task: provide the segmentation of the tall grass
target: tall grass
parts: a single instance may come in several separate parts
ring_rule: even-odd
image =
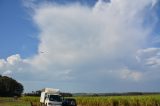
[[[78,104],[81,106],[160,106],[160,95],[153,95],[151,96],[122,96],[106,97],[76,97],[77,103]]]
[[[40,97],[27,96],[24,96],[20,98],[21,101],[30,102],[40,102]]]
[[[31,102],[23,101],[20,99],[16,99],[16,100],[12,97],[0,97],[0,106],[31,106],[30,103]]]

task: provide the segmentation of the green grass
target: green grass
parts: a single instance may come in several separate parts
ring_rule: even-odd
[[[27,96],[24,96],[20,98],[21,101],[30,102],[39,102],[40,101],[40,97]]]
[[[30,102],[19,100],[21,99],[15,100],[14,98],[8,97],[0,97],[0,106],[30,106]]]
[[[2,102],[1,104],[0,102],[0,106],[31,106],[29,102]]]
[[[29,97],[25,96],[25,97],[18,98],[17,100],[14,100],[14,98],[8,97],[0,97],[0,106],[31,106],[30,102],[36,103],[37,105],[38,106],[39,106],[40,102],[39,104],[39,97]]]
[[[114,96],[92,97],[72,97],[76,99],[78,106],[160,106],[160,95],[149,95],[147,96]],[[20,98],[17,100],[12,99],[14,98],[4,98],[0,97],[0,106],[31,106],[30,103],[31,102],[35,102],[33,103],[38,105],[36,106],[40,106],[39,99],[39,97],[33,97],[25,96]]]
[[[76,97],[77,103],[82,106],[160,106],[160,95],[152,95],[148,96],[116,96],[100,97]]]

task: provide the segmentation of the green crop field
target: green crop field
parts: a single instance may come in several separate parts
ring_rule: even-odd
[[[39,97],[24,97],[18,98],[16,101],[14,98],[8,97],[0,97],[0,106],[31,106],[31,103],[29,102],[32,102],[36,104],[38,106],[40,106],[39,99]]]
[[[100,97],[76,97],[77,103],[81,106],[160,106],[160,95],[152,95],[148,96],[116,96]]]
[[[160,106],[160,95],[149,95],[147,96],[114,96],[92,97],[72,97],[76,99],[78,106]],[[17,100],[12,99],[14,98],[4,98],[0,97],[0,106],[31,106],[30,102],[33,102],[36,106],[40,106],[39,99],[39,97],[33,97],[25,96],[20,98]]]

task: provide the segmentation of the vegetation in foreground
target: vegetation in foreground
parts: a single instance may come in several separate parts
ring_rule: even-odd
[[[72,97],[76,99],[78,106],[160,106],[160,95],[150,95],[146,96],[147,95],[143,96],[113,96],[97,97]],[[13,100],[13,98],[0,98],[0,106],[31,106],[30,103],[31,102],[32,102],[38,106],[40,106],[39,99],[39,97],[35,97],[26,96],[22,97],[17,100]]]
[[[81,106],[160,106],[160,95],[151,95],[149,96],[117,96],[101,97],[76,97],[77,103],[78,104]]]
[[[24,101],[20,99],[22,98],[16,99],[12,97],[0,97],[0,106],[31,106],[30,103],[31,102]]]

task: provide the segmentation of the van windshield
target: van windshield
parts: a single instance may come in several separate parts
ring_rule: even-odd
[[[62,102],[62,97],[58,95],[50,95],[49,100],[51,101]]]

